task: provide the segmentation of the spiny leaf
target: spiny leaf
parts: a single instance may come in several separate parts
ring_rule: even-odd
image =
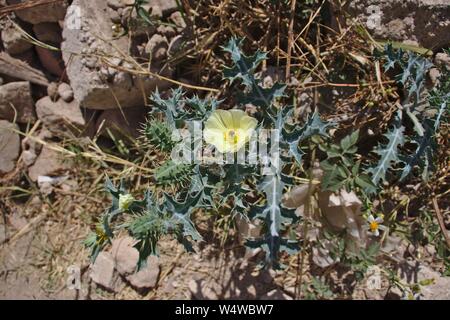
[[[333,123],[326,123],[322,121],[317,111],[314,114],[309,118],[304,126],[300,128],[297,127],[290,131],[283,129],[283,140],[289,145],[289,149],[291,154],[295,159],[300,164],[303,154],[299,148],[299,144],[312,136],[317,135],[327,136],[327,132],[328,128],[333,126]]]
[[[224,48],[223,46],[223,50],[231,54],[231,58],[234,64],[231,68],[225,67],[223,71],[224,77],[232,82],[237,79],[241,80],[243,84],[249,88],[251,88],[255,81],[254,74],[257,68],[261,62],[267,58],[266,54],[258,51],[252,56],[246,56],[242,53],[241,48],[244,39],[239,40],[233,37]]]
[[[179,163],[174,162],[171,160],[169,160],[156,170],[155,175],[155,179],[158,184],[163,185],[174,185],[182,183],[188,181],[193,174],[193,165],[189,164]]]
[[[368,171],[372,176],[372,181],[375,185],[379,184],[380,180],[386,181],[386,174],[388,170],[392,168],[392,166],[400,161],[398,154],[398,148],[405,143],[404,132],[405,129],[401,123],[402,116],[402,112],[399,110],[395,119],[393,128],[384,136],[388,139],[388,144],[384,146],[379,146],[375,151],[380,157],[379,161],[376,167],[368,169]]]
[[[245,105],[246,104],[250,104],[264,108],[267,108],[271,106],[273,101],[277,98],[280,98],[285,96],[286,85],[276,83],[270,88],[264,88],[257,84],[253,83],[249,92],[243,93],[238,94],[238,100],[241,104]]]
[[[172,140],[172,130],[166,123],[156,120],[151,120],[146,123],[144,130],[144,135],[147,141],[154,147],[159,150],[163,152],[170,152],[173,148],[175,146],[176,142]]]
[[[181,88],[173,89],[172,88],[171,95],[168,99],[162,99],[159,93],[158,89],[152,94],[151,99],[153,103],[155,111],[159,111],[164,113],[168,124],[172,129],[176,129],[176,122],[179,118],[179,105],[182,100],[183,92]]]

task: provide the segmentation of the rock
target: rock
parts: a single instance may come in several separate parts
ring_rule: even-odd
[[[176,31],[173,27],[164,25],[160,25],[157,29],[157,32],[161,35],[165,37],[167,39],[169,39],[175,36],[176,35]]]
[[[94,282],[102,287],[107,290],[115,292],[119,292],[121,288],[121,280],[119,275],[115,271],[114,266],[114,262],[112,257],[109,253],[105,252],[101,252],[97,257],[94,264],[91,267],[91,272],[90,276],[93,282]]]
[[[30,42],[25,40],[22,35],[22,34],[13,24],[8,22],[4,26],[1,31],[1,39],[3,43],[6,52],[12,55],[20,54],[32,48],[34,46]]]
[[[41,194],[48,196],[49,195],[53,192],[54,187],[58,187],[63,185],[63,183],[67,181],[68,177],[66,176],[56,177],[42,176],[38,176],[37,183],[39,187]]]
[[[139,252],[133,246],[135,241],[130,237],[126,236],[126,237],[119,238],[113,241],[112,246],[111,253],[116,269],[120,275],[125,276],[127,280],[131,285],[134,288],[138,290],[146,290],[155,287],[157,283],[160,271],[160,266],[159,259],[155,256],[150,256],[147,260],[147,264],[144,268],[137,272],[137,265],[139,258]]]
[[[26,123],[35,121],[36,119],[34,111],[34,104],[31,93],[30,83],[26,81],[22,81],[18,82],[11,82],[4,85],[0,86],[0,117],[9,121],[14,121],[21,123]]]
[[[168,51],[169,55],[172,56],[176,55],[179,51],[180,52],[183,47],[184,43],[185,45],[185,39],[181,36],[183,35],[179,35],[172,38],[169,44]]]
[[[71,102],[74,98],[74,94],[72,89],[69,85],[65,83],[61,83],[58,88],[58,95],[66,102]]]
[[[48,96],[39,100],[36,104],[36,112],[38,117],[51,131],[56,132],[74,126],[77,128],[81,128],[86,124],[80,109],[78,102],[75,100],[69,103],[64,101],[65,100],[60,99],[55,102]]]
[[[157,9],[161,11],[163,16],[167,16],[179,9],[178,8],[177,3],[175,0],[154,0],[150,1],[150,6],[153,10]]]
[[[143,269],[136,273],[130,275],[125,278],[128,280],[132,287],[138,290],[146,290],[154,288],[157,285],[160,272],[160,265],[158,257],[154,256],[150,256],[147,261],[147,265]]]
[[[182,29],[186,28],[186,22],[185,22],[183,17],[180,12],[179,13],[178,11],[171,14],[170,18],[177,27],[182,30]]]
[[[441,76],[440,70],[436,68],[431,68],[429,71],[429,76],[431,83],[433,86],[433,87],[438,85],[439,84],[439,80]]]
[[[275,289],[260,297],[260,300],[293,300],[292,297],[291,297],[285,293],[280,289]]]
[[[420,298],[426,300],[450,300],[450,278],[442,276],[442,275],[428,267],[417,262],[407,261],[399,265],[399,274],[401,281],[410,284],[420,284]]]
[[[188,287],[191,293],[196,299],[201,300],[215,300],[219,299],[219,297],[217,293],[211,288],[204,283],[204,281],[200,280],[192,280],[188,283]]]
[[[23,61],[18,58],[14,58],[5,52],[0,52],[0,73],[13,78],[29,81],[32,83],[37,84],[43,86],[47,86],[49,83],[44,73],[40,70],[34,68],[29,65],[26,61],[26,56],[24,61]],[[32,51],[31,53],[30,60],[33,61],[34,59],[34,55]],[[25,53],[30,53],[30,50]]]
[[[38,143],[33,139],[36,134],[34,134],[33,137],[28,137],[28,136],[23,139],[21,143],[23,152],[21,156],[22,160],[27,167],[31,166],[36,160],[38,155],[42,148],[42,144]],[[43,128],[37,132],[37,138],[44,141],[52,137],[51,133],[47,129]]]
[[[445,67],[449,72],[450,70],[450,55],[449,55],[445,53],[441,52],[436,54],[435,61],[436,65],[443,67]]]
[[[64,71],[65,67],[60,53],[42,47],[36,46],[35,48],[40,61],[43,67],[52,74],[60,78],[65,78]]]
[[[142,126],[142,124],[145,120],[148,112],[147,110],[141,107],[136,107],[134,108],[127,108],[125,113],[118,109],[114,110],[106,110],[101,113],[96,122],[96,131],[101,128],[101,133],[105,133],[107,128],[109,128],[113,134],[122,137],[138,137],[140,134],[139,130]]]
[[[47,88],[47,94],[51,99],[52,101],[56,101],[59,99],[59,95],[58,90],[59,86],[58,83],[54,82],[53,82],[49,84]]]
[[[165,58],[167,54],[168,44],[168,42],[166,38],[158,34],[156,34],[151,37],[146,46],[145,49],[146,54],[151,56],[151,60],[154,61],[159,61]]]
[[[117,9],[123,8],[127,6],[127,2],[129,3],[132,1],[115,0],[108,0],[107,3],[107,5],[111,8],[115,10],[119,10]],[[132,3],[131,4],[132,6]]]
[[[146,104],[146,99],[155,88],[164,89],[169,84],[150,76],[139,76],[117,71],[111,58],[108,62],[97,60],[96,55],[107,57],[122,57],[122,52],[127,52],[131,49],[137,52],[137,45],[134,40],[124,36],[107,42],[99,40],[96,35],[102,34],[103,38],[110,39],[114,38],[112,24],[107,12],[107,3],[103,0],[74,0],[71,6],[80,8],[83,17],[81,30],[74,30],[66,23],[63,30],[63,40],[62,47],[64,60],[67,66],[67,74],[76,99],[83,107],[93,109],[112,109],[142,106]],[[166,67],[161,75],[170,77],[172,72]],[[151,72],[160,73],[156,67],[152,67]],[[126,62],[125,65],[133,68],[132,64]]]
[[[48,22],[57,22],[64,19],[68,5],[68,1],[57,1],[52,3],[34,6],[21,10],[16,10],[15,13],[20,19],[26,22],[33,24]],[[13,4],[17,4],[26,2],[26,0],[7,0],[7,3],[11,5]]]
[[[450,10],[448,0],[393,0],[389,1],[383,0],[356,0],[354,1],[348,1],[344,7],[344,11],[348,12],[352,18],[360,20],[363,24],[374,37],[378,39],[392,40],[401,42],[406,40],[413,41],[423,47],[431,49],[443,47],[450,43]]]
[[[139,251],[133,247],[134,241],[131,237],[126,236],[126,237],[115,239],[112,244],[111,254],[114,260],[115,266],[117,270],[121,275],[126,276],[134,273],[136,270],[139,257]]]
[[[62,31],[58,23],[38,23],[40,24],[33,25],[33,30],[37,39],[45,43],[59,46],[62,41],[62,34],[61,36]]]
[[[16,161],[19,155],[20,149],[20,139],[19,134],[11,130],[19,130],[18,126],[9,122],[4,120],[0,120],[0,174],[8,173],[14,169]]]
[[[44,146],[41,152],[32,166],[30,166],[28,171],[31,181],[37,181],[40,176],[53,176],[57,175],[65,170],[69,169],[69,163],[62,160],[61,154],[53,150],[46,146]]]

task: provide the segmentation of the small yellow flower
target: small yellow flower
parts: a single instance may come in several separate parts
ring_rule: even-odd
[[[130,206],[134,201],[135,200],[133,196],[130,194],[126,194],[124,195],[120,194],[119,197],[119,209],[123,211],[124,211],[128,210]]]
[[[257,120],[254,118],[247,115],[244,111],[236,109],[230,110],[216,110],[205,123],[204,137],[206,142],[215,146],[219,152],[224,153],[236,152],[244,146],[250,139],[257,125]]]

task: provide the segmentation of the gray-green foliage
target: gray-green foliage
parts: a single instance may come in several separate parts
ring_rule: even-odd
[[[388,142],[380,145],[375,151],[380,158],[376,166],[367,170],[372,176],[372,180],[377,186],[380,181],[387,181],[386,175],[390,172],[402,181],[412,174],[416,166],[426,181],[432,168],[436,148],[435,137],[438,132],[441,121],[446,118],[446,114],[448,110],[450,101],[449,97],[448,72],[444,69],[440,86],[429,93],[425,89],[425,81],[427,73],[433,65],[428,59],[411,52],[406,52],[401,49],[396,50],[391,45],[387,45],[381,55],[385,62],[385,71],[394,70],[398,84],[404,89],[404,98],[402,104],[402,108],[397,111],[390,129],[385,135]],[[414,133],[410,135],[405,134],[410,123]],[[433,108],[437,116],[428,116]],[[392,170],[394,168],[402,172],[396,175]],[[407,144],[415,146],[408,148],[401,148]],[[421,104],[426,104],[425,108],[420,108]]]
[[[188,164],[178,163],[168,160],[155,170],[155,179],[158,184],[177,186],[178,190],[174,195],[147,192],[142,200],[136,200],[125,213],[118,210],[118,200],[121,194],[127,192],[121,187],[116,189],[109,181],[106,188],[112,195],[112,207],[106,212],[103,225],[107,231],[99,234],[108,236],[102,238],[101,247],[93,239],[89,243],[94,253],[99,251],[108,243],[118,229],[125,228],[137,242],[136,247],[140,254],[139,265],[142,266],[149,254],[158,254],[158,241],[163,236],[172,235],[188,249],[192,249],[191,241],[199,241],[201,238],[190,218],[192,212],[198,208],[213,210],[222,206],[231,206],[231,213],[240,215],[245,219],[253,219],[262,224],[262,235],[247,241],[249,247],[261,247],[267,253],[264,265],[279,268],[279,257],[281,250],[291,254],[298,250],[298,239],[289,235],[289,230],[295,227],[299,220],[293,209],[282,207],[282,197],[287,187],[293,184],[293,179],[284,172],[286,167],[299,166],[302,161],[301,145],[316,135],[325,136],[331,124],[322,121],[318,113],[314,113],[303,126],[296,124],[293,118],[293,107],[280,105],[280,98],[284,97],[285,85],[276,83],[272,88],[263,88],[256,74],[260,64],[266,58],[266,54],[259,52],[251,56],[243,55],[241,47],[243,40],[231,39],[223,51],[231,54],[232,66],[224,68],[224,78],[243,85],[236,95],[238,107],[250,103],[258,107],[258,118],[260,125],[259,129],[276,129],[271,137],[270,146],[278,142],[282,150],[273,150],[269,154],[272,160],[268,164],[265,174],[261,174],[261,164]],[[148,142],[169,157],[176,144],[168,139],[171,132],[182,128],[193,129],[192,120],[204,122],[218,106],[221,102],[214,99],[186,98],[182,89],[174,89],[166,99],[156,92],[151,97],[153,107],[150,119],[145,126],[144,134]],[[248,194],[256,191],[250,189],[249,185],[258,185],[258,191],[265,200],[253,206],[248,200]],[[195,141],[187,141],[181,138],[176,140],[177,146],[188,147],[195,145]],[[158,114],[164,118],[162,122],[158,121]]]

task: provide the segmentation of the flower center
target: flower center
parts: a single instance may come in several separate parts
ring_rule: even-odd
[[[238,143],[239,139],[239,137],[236,131],[232,129],[225,132],[224,137],[225,141],[229,143],[236,144]]]
[[[375,232],[377,229],[378,231],[379,225],[376,221],[374,221],[370,223],[370,230],[373,232]]]

